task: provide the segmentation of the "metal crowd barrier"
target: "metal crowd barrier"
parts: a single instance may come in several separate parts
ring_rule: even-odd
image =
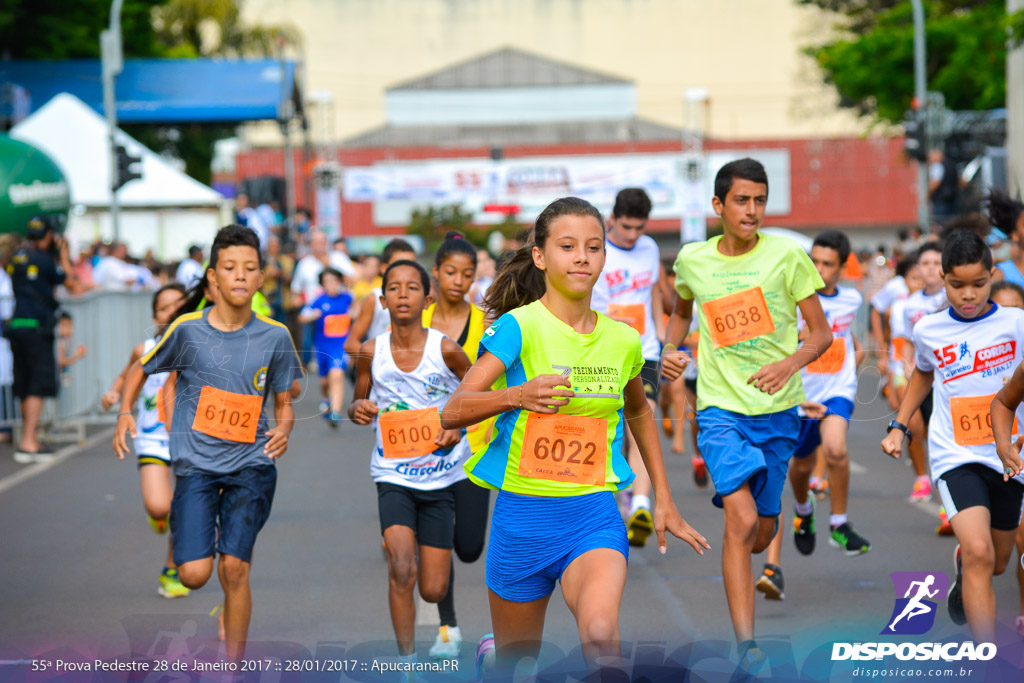
[[[56,441],[83,440],[86,426],[116,422],[116,408],[104,413],[100,401],[101,397],[129,360],[133,347],[154,333],[151,306],[152,292],[94,291],[81,296],[64,298],[60,307],[71,316],[73,325],[72,337],[68,346],[73,354],[79,344],[86,344],[87,353],[61,377],[58,399],[44,409],[43,424],[47,431],[44,437]]]

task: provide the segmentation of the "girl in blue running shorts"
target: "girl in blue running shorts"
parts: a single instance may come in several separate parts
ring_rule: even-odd
[[[489,289],[484,304],[496,321],[485,331],[477,360],[441,413],[444,428],[464,427],[498,415],[494,436],[486,448],[474,454],[465,466],[471,481],[499,491],[494,508],[485,569],[494,635],[483,640],[496,648],[498,669],[512,670],[520,656],[536,657],[543,633],[545,612],[556,582],[561,582],[563,598],[576,620],[584,657],[591,668],[599,658],[619,657],[618,614],[626,577],[628,550],[626,532],[612,494],[629,486],[635,477],[622,455],[623,432],[628,421],[657,495],[654,520],[660,552],[666,552],[665,530],[690,544],[700,554],[708,546],[704,538],[680,517],[669,490],[654,420],[639,375],[643,360],[638,332],[591,310],[591,294],[605,259],[604,220],[592,205],[575,197],[555,200],[539,215],[530,241],[508,260]],[[478,652],[478,660],[489,659],[489,652]]]

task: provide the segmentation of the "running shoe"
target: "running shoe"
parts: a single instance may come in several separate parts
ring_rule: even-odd
[[[663,409],[662,425],[665,436],[670,437],[673,435],[673,427],[671,417],[672,411],[671,406]]]
[[[782,601],[784,598],[784,579],[781,568],[777,565],[766,563],[761,574],[756,583],[756,589],[765,594],[765,599]]]
[[[458,626],[451,627],[442,625],[436,638],[434,644],[429,651],[429,656],[433,659],[456,659],[459,657],[462,640],[461,632]]]
[[[795,547],[804,556],[812,554],[815,548],[816,540],[816,532],[814,514],[814,501],[813,497],[809,497],[809,501],[812,506],[811,512],[806,515],[794,514],[793,525]]]
[[[627,536],[629,545],[636,547],[644,547],[648,537],[653,531],[653,519],[650,511],[645,508],[639,508],[629,517]]]
[[[40,451],[34,452],[25,451],[20,449],[15,450],[14,457],[15,462],[21,464],[32,464],[47,463],[52,461],[57,457],[56,453],[41,446]]]
[[[693,475],[696,486],[700,488],[705,488],[708,484],[708,475],[705,460],[700,455],[691,457],[691,461],[693,469]]]
[[[169,518],[161,519],[158,520],[147,514],[147,517],[150,525],[154,532],[158,534],[163,534],[167,532],[169,524]]]
[[[833,547],[844,551],[847,556],[854,556],[866,553],[871,549],[869,541],[855,532],[849,522],[845,522],[837,527],[832,528],[829,540],[829,544]]]
[[[476,650],[475,662],[476,676],[476,681],[483,681],[485,676],[485,671],[493,667],[495,656],[495,650],[494,637],[493,633],[488,633],[483,636],[478,643]]]
[[[323,416],[325,419],[329,419],[330,409],[330,405],[328,399],[321,399],[319,403],[319,414]]]
[[[945,509],[940,507],[939,518],[939,525],[936,529],[937,535],[944,536],[953,536],[954,532],[947,516]]]
[[[332,429],[336,429],[342,424],[343,417],[341,412],[330,411],[328,418],[329,424]]]
[[[158,594],[169,599],[188,596],[191,591],[181,583],[176,569],[170,568],[166,568],[162,570],[159,580]]]
[[[947,597],[947,606],[950,617],[954,624],[960,625],[964,625],[967,621],[964,609],[962,594],[962,570],[961,549],[959,543],[955,550],[954,558],[955,574],[955,580],[949,590]]]
[[[762,666],[767,658],[764,652],[752,641],[747,641],[747,643],[738,646],[739,651],[739,668],[749,675],[754,675]]]
[[[915,482],[910,498],[910,502],[925,502],[931,499],[932,488],[931,484],[926,475],[921,475]]]
[[[829,488],[829,484],[827,479],[812,478],[809,485],[809,489],[819,501],[828,496]]]

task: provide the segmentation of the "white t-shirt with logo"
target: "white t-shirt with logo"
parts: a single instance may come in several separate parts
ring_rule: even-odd
[[[852,325],[863,302],[863,297],[857,290],[847,287],[837,287],[836,293],[830,296],[817,292],[833,335],[833,343],[824,355],[801,370],[805,393],[809,401],[821,402],[833,398],[844,398],[854,403],[857,389],[856,360],[853,342]],[[798,327],[803,328],[805,323],[798,310]]]
[[[885,283],[882,288],[875,293],[870,299],[870,303],[880,314],[885,315],[896,301],[907,296],[909,291],[903,276],[896,276]]]
[[[903,336],[912,340],[912,333],[916,324],[924,317],[945,308],[949,305],[946,296],[945,287],[940,287],[935,293],[928,295],[923,289],[913,293],[906,298],[903,308]]]
[[[916,365],[921,371],[934,371],[933,392],[933,412],[929,424],[929,456],[932,478],[936,480],[946,472],[968,463],[980,463],[1002,474],[1003,468],[997,454],[992,434],[989,404],[1021,361],[1024,342],[1024,311],[1014,308],[1000,307],[993,303],[989,312],[972,320],[962,319],[950,308],[926,316],[919,321],[913,332]],[[1016,478],[1024,484],[1024,475]]]
[[[624,249],[615,245],[608,239],[604,268],[594,287],[591,305],[594,310],[613,317],[624,318],[629,316],[628,309],[609,310],[614,307],[643,306],[642,320],[629,324],[641,334],[643,359],[656,361],[660,359],[661,346],[656,333],[651,305],[653,287],[657,284],[660,274],[660,252],[654,240],[649,235],[641,235],[632,249]]]

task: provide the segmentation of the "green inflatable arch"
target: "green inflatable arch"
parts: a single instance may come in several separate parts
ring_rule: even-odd
[[[60,225],[64,225],[70,208],[70,194],[64,175],[56,164],[40,150],[28,144],[0,134],[0,233],[18,232],[24,235],[28,220],[36,215],[51,214],[61,216]]]

